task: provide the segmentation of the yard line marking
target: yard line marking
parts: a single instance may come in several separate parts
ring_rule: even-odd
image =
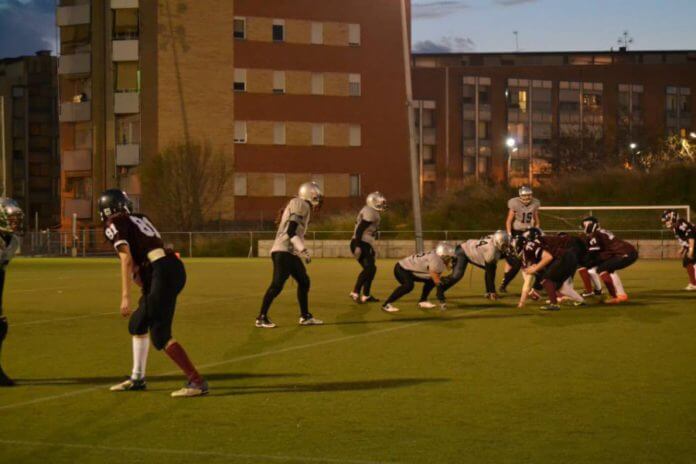
[[[252,460],[257,462],[260,460],[265,460],[289,462],[309,462],[347,464],[387,464],[382,461],[372,461],[329,458],[303,457],[266,455],[243,454],[207,451],[155,448],[125,447],[68,443],[56,443],[16,440],[8,440],[0,439],[0,444],[19,446],[67,448],[111,452],[160,454],[185,456],[214,457]]]

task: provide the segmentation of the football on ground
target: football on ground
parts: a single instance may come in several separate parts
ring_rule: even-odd
[[[16,259],[8,270],[4,302],[11,329],[2,351],[3,368],[19,382],[17,387],[0,389],[0,462],[101,463],[146,462],[266,463],[485,462],[694,462],[696,419],[696,294],[682,291],[687,277],[678,261],[641,261],[621,273],[631,301],[619,306],[562,307],[561,312],[543,313],[533,301],[522,311],[515,308],[521,278],[514,282],[507,296],[497,303],[484,299],[483,272],[476,270],[448,292],[448,311],[422,310],[416,306],[420,287],[397,303],[402,312],[387,315],[377,304],[356,305],[347,298],[360,267],[354,261],[318,259],[308,267],[312,282],[310,310],[327,324],[300,328],[292,280],[269,313],[278,328],[267,331],[253,325],[272,270],[269,259],[187,259],[188,283],[179,300],[173,333],[211,384],[208,397],[178,400],[168,395],[185,381],[167,357],[151,348],[146,391],[113,393],[108,388],[130,374],[131,344],[126,322],[119,314],[119,264],[113,259]],[[394,289],[393,261],[381,259],[373,294],[383,299]]]

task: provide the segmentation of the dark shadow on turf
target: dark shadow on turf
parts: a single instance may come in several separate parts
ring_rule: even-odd
[[[367,321],[358,321],[360,320],[335,322],[323,324],[329,326],[352,325],[390,324],[394,323],[425,322],[443,322],[443,323],[463,320],[509,318],[545,316],[547,313],[539,311],[540,312],[498,313],[470,314],[457,312],[457,316],[452,317],[448,317],[444,311],[440,316],[408,317],[397,317],[390,319]],[[509,310],[511,308],[499,308]]]
[[[103,377],[75,377],[53,378],[37,378],[15,379],[18,385],[29,386],[40,386],[84,385],[102,385],[124,381],[125,376],[112,377],[110,376]],[[232,373],[217,373],[205,374],[204,376],[208,381],[231,380],[238,380],[252,378],[274,378],[297,377],[305,376],[305,374],[291,373],[265,374],[230,372]],[[181,381],[186,380],[182,373],[179,375],[172,375],[152,376],[147,378],[147,382],[170,381]]]
[[[441,378],[398,378],[396,379],[379,379],[359,381],[333,382],[326,382],[302,384],[282,384],[263,386],[265,385],[233,387],[227,389],[217,386],[215,390],[211,392],[211,396],[232,396],[261,394],[284,393],[306,393],[374,390],[400,388],[409,387],[427,383],[446,382],[452,381],[451,379]]]

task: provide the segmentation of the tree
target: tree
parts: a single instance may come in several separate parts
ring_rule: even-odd
[[[586,130],[581,132],[563,133],[552,138],[547,150],[550,155],[551,161],[553,168],[552,172],[559,173],[583,171],[587,171],[616,164],[617,160],[608,156],[604,145],[605,143],[603,137],[598,137]]]
[[[647,171],[654,167],[661,165],[665,165],[676,162],[681,163],[691,163],[696,162],[696,145],[687,139],[677,135],[673,135],[660,139],[646,150],[642,151],[637,158],[636,163],[641,167]]]
[[[160,153],[145,162],[142,169],[142,179],[144,199],[148,207],[159,223],[175,230],[188,231],[200,229],[219,205],[231,172],[228,161],[223,152],[214,152],[209,143],[193,142],[189,144],[178,142],[167,147]]]

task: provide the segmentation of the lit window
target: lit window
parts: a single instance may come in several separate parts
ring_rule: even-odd
[[[247,126],[246,121],[235,121],[234,134],[234,142],[240,144],[247,143]]]
[[[324,146],[324,124],[313,124],[312,129],[312,145],[317,146]]]
[[[236,173],[234,176],[234,196],[247,196],[247,175],[242,173]]]
[[[274,145],[285,145],[286,141],[286,127],[284,122],[276,122],[274,124],[273,139]]]
[[[233,86],[235,92],[246,92],[246,80],[247,74],[246,69],[235,69],[234,72],[234,88]]]
[[[349,45],[354,46],[359,46],[361,43],[361,28],[359,24],[349,24]]]
[[[274,20],[272,28],[272,38],[274,42],[283,42],[285,39],[285,35],[284,30],[285,24],[284,20]]]
[[[285,94],[285,71],[273,71],[273,94]]]
[[[356,147],[361,146],[361,125],[351,125],[349,132],[349,145],[352,147]]]
[[[361,96],[361,74],[349,74],[349,96]]]

